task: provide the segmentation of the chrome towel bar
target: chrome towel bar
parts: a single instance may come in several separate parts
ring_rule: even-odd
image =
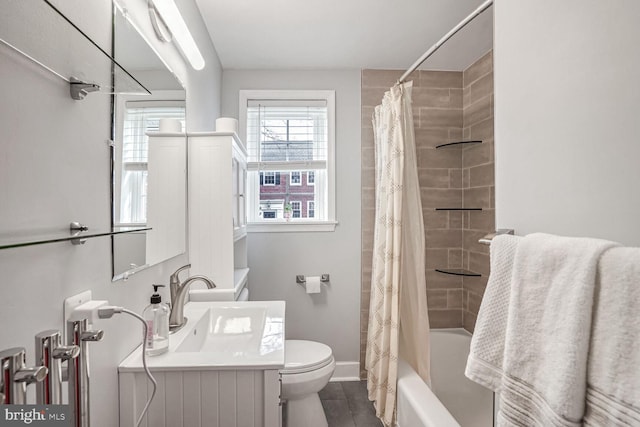
[[[505,234],[514,235],[514,229],[497,229],[494,233],[490,233],[479,239],[479,243],[487,245],[490,245],[493,238],[499,235]]]

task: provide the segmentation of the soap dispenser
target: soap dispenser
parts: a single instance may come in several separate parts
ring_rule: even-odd
[[[169,341],[169,317],[170,311],[166,304],[162,303],[161,297],[158,292],[158,287],[164,287],[164,285],[153,285],[154,292],[150,298],[150,304],[143,310],[143,316],[148,328],[147,334],[144,338],[146,341],[146,355],[151,356],[158,355],[168,351]]]

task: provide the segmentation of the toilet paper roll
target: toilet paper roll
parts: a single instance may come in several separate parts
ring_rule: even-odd
[[[232,132],[237,133],[238,129],[238,120],[234,118],[221,117],[221,118],[216,119],[216,131],[221,132]]]
[[[309,294],[313,294],[320,293],[321,289],[321,284],[320,277],[318,276],[310,276],[306,277],[306,293]]]
[[[164,118],[159,120],[159,131],[166,133],[182,133],[182,124],[178,119]]]

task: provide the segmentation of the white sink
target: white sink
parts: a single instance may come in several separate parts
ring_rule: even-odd
[[[191,302],[185,305],[184,312],[188,320],[186,326],[170,336],[169,352],[161,355],[147,358],[148,367],[153,370],[252,369],[281,369],[284,365],[284,321],[285,305],[284,301],[250,301],[246,302]],[[122,372],[143,370],[140,346],[122,362],[118,369]]]

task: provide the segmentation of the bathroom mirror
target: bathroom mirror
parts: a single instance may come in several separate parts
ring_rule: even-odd
[[[114,58],[150,91],[150,95],[135,95],[119,94],[114,97],[113,115],[112,182],[112,223],[115,231],[130,227],[151,227],[148,231],[135,232],[112,237],[112,254],[113,280],[126,279],[135,272],[186,252],[186,137],[175,133],[173,137],[149,137],[148,133],[159,132],[161,119],[185,129],[185,90],[181,83],[127,18],[118,8],[114,6]]]

